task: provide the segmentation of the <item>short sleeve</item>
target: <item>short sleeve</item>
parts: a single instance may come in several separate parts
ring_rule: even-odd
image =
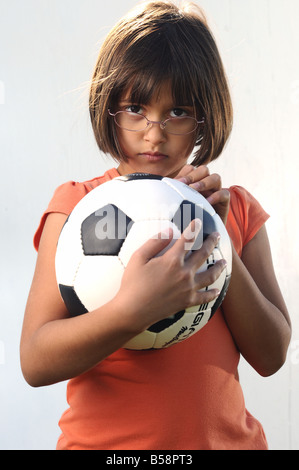
[[[39,225],[33,239],[34,248],[38,250],[40,240],[41,236],[47,217],[51,213],[60,213],[64,214],[69,215],[78,202],[89,192],[88,188],[84,184],[71,181],[63,184],[56,189],[52,198],[46,210],[43,214],[40,221]]]
[[[61,213],[67,215],[69,215],[81,199],[93,189],[103,183],[120,176],[120,175],[116,168],[111,168],[104,173],[103,175],[84,182],[69,181],[61,185],[56,189],[52,198],[46,210],[42,216],[37,230],[34,236],[34,246],[37,251],[38,249],[40,240],[47,216],[51,213]]]
[[[233,186],[229,189],[231,198],[227,229],[236,249],[239,254],[242,252],[242,248],[250,241],[264,224],[268,220],[269,216],[258,201],[247,190],[240,186]]]

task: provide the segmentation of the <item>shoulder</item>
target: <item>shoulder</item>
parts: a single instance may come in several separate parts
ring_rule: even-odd
[[[103,183],[112,179],[120,175],[114,167],[104,173],[102,176],[98,177],[82,182],[69,181],[61,185],[56,189],[52,198],[49,205],[49,208],[56,212],[62,212],[68,215],[82,198],[92,190]]]
[[[260,204],[257,200],[248,190],[241,186],[234,185],[229,188],[229,190],[231,198],[231,206],[232,210],[236,210],[247,211],[249,207],[250,208],[252,207],[261,208]]]
[[[43,214],[36,232],[34,236],[34,246],[36,250],[38,249],[41,236],[47,217],[51,213],[59,213],[69,215],[81,199],[85,196],[93,189],[107,181],[111,180],[120,175],[116,169],[117,168],[113,168],[108,170],[101,176],[82,182],[69,181],[58,186],[53,195],[46,210]]]
[[[233,186],[229,188],[230,196],[230,209],[228,217],[227,229],[236,249],[239,254],[242,252],[242,248],[248,243],[265,223],[269,217],[269,216],[257,199],[247,190],[240,186]]]

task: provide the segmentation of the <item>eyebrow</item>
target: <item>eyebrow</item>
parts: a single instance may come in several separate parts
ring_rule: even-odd
[[[119,101],[119,105],[136,104],[145,104],[147,103],[138,102],[133,100],[127,99],[122,99]],[[165,106],[168,107],[175,107],[179,108],[182,107],[186,107],[193,108],[193,104],[191,103],[181,103],[177,104],[174,102],[172,102],[170,106]]]
[[[132,104],[133,102],[133,100],[127,99],[123,99],[119,101],[119,104]]]

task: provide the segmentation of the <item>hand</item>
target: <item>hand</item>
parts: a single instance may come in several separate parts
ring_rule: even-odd
[[[229,210],[230,194],[227,189],[222,188],[222,183],[220,175],[216,174],[217,173],[211,175],[207,166],[203,165],[196,168],[191,165],[185,165],[176,177],[176,179],[188,185],[203,195],[214,208],[226,226],[227,218]]]
[[[216,281],[226,264],[224,260],[219,261],[211,268],[201,273],[197,273],[198,269],[207,259],[219,241],[219,235],[214,233],[205,240],[200,249],[196,250],[190,255],[190,244],[195,241],[202,223],[196,218],[187,228],[181,236],[167,251],[160,254],[170,243],[173,237],[172,230],[168,232],[169,236],[166,240],[164,232],[162,238],[152,238],[139,248],[132,256],[123,275],[121,286],[117,296],[117,301],[122,307],[123,312],[131,316],[130,322],[136,329],[136,333],[142,331],[151,325],[179,311],[192,306],[210,302],[220,294],[217,289],[204,289]]]

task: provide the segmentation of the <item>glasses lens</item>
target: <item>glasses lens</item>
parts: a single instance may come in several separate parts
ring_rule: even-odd
[[[129,131],[144,131],[147,127],[151,121],[149,121],[142,115],[136,113],[125,111],[120,111],[115,114],[114,118],[117,125],[122,128]],[[187,116],[182,117],[172,118],[160,123],[161,128],[163,128],[168,133],[176,135],[185,135],[193,132],[197,127],[197,121],[193,117]],[[160,124],[157,122],[152,122],[152,124]]]
[[[122,111],[115,114],[115,121],[118,126],[124,129],[132,131],[141,131],[147,128],[147,121],[144,116],[140,115],[136,113],[124,111]]]
[[[197,122],[194,118],[186,116],[187,117],[179,117],[167,120],[165,124],[165,131],[171,134],[182,135],[188,134],[193,132],[197,127]]]

